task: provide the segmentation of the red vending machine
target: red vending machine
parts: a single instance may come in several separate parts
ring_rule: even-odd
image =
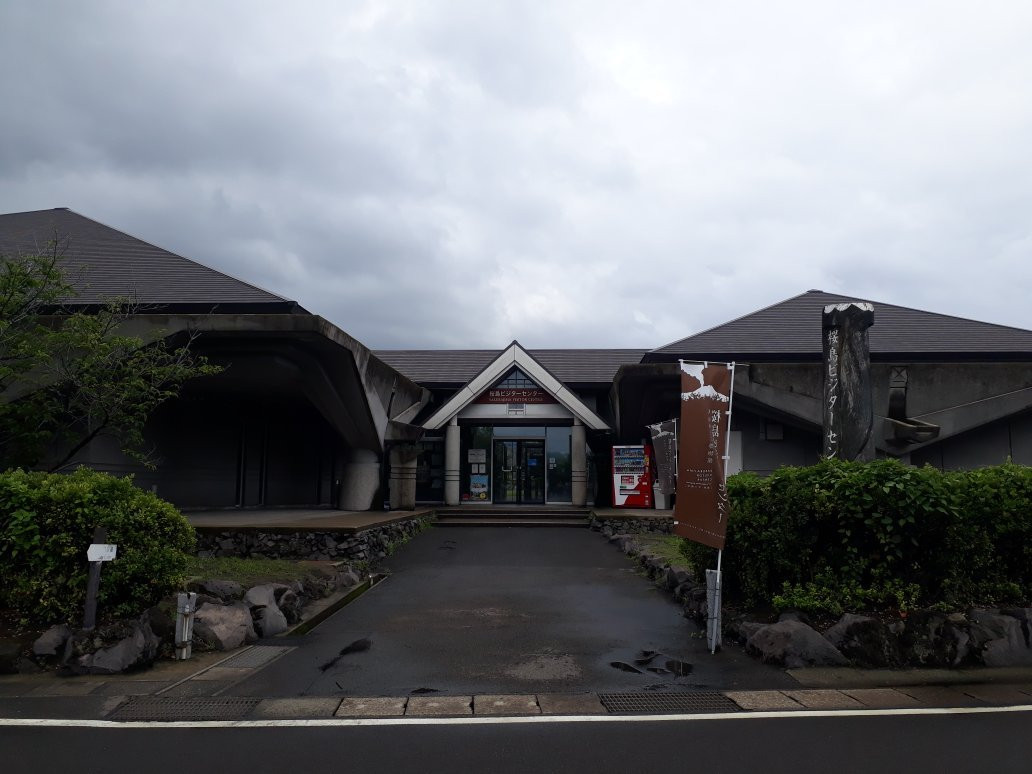
[[[651,448],[646,445],[625,445],[612,448],[613,507],[638,508],[653,508],[651,461]]]

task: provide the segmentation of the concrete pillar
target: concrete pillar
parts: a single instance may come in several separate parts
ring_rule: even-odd
[[[587,494],[586,436],[584,424],[579,420],[575,418],[571,436],[571,473],[572,505],[581,507],[586,504]]]
[[[453,506],[459,504],[460,492],[460,429],[455,417],[446,428],[445,447],[444,496],[446,505]]]
[[[373,503],[373,499],[380,486],[380,467],[379,458],[375,451],[364,449],[351,449],[348,456],[348,461],[344,464],[341,481],[340,508],[344,510],[359,511],[369,510]]]
[[[392,447],[389,458],[390,464],[390,506],[392,510],[414,510],[416,501],[416,478],[417,460],[419,452],[417,447],[405,445]]]

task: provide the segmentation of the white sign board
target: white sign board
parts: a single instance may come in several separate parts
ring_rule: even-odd
[[[91,544],[88,549],[87,554],[87,558],[89,562],[102,562],[115,560],[117,551],[117,545],[113,544]]]

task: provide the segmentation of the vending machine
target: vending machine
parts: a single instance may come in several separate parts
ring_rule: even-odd
[[[653,508],[651,462],[651,448],[646,445],[626,445],[612,447],[613,503],[614,507],[634,508]]]

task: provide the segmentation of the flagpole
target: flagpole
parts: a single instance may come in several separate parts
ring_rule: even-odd
[[[718,549],[717,564],[714,580],[714,594],[712,630],[710,638],[711,655],[715,655],[716,650],[722,639],[722,549]],[[725,364],[730,371],[731,383],[728,397],[727,422],[725,437],[725,447],[723,459],[723,481],[724,491],[726,496],[727,469],[730,462],[731,420],[734,390],[735,362]]]

